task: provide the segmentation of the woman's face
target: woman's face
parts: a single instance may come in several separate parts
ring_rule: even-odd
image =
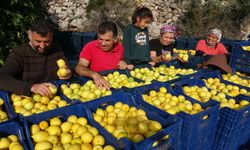
[[[207,37],[207,44],[210,46],[215,46],[217,44],[218,40],[217,36],[215,34],[211,33],[212,34],[208,34]]]
[[[175,39],[175,35],[176,34],[172,33],[166,32],[168,33],[164,33],[160,36],[160,40],[161,44],[165,45],[166,46],[170,45]]]

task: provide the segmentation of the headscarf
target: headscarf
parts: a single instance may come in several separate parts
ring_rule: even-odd
[[[177,37],[177,27],[173,25],[170,25],[166,24],[162,26],[160,30],[160,34],[169,33],[174,33],[175,37]]]
[[[212,34],[214,34],[218,39],[217,43],[220,42],[222,35],[222,34],[221,30],[220,30],[216,28],[214,29],[209,30],[209,33],[208,31],[207,35]]]

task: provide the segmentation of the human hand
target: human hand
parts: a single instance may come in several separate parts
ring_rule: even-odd
[[[103,89],[104,88],[108,90],[110,90],[111,86],[109,82],[104,79],[100,74],[96,73],[93,75],[93,79],[95,83],[95,84],[99,89]]]
[[[52,84],[48,82],[46,83],[33,84],[31,88],[31,92],[41,94],[39,95],[46,96],[51,96],[53,95],[49,88],[50,87],[54,87],[55,89],[55,85]]]
[[[156,63],[151,61],[152,62],[147,63],[150,64],[151,66],[155,66]]]
[[[71,77],[72,73],[70,69],[69,70],[68,66],[65,66],[66,71],[66,75],[64,76],[59,76],[59,79],[64,80],[69,79]]]
[[[127,64],[126,62],[121,60],[120,62],[119,60],[118,67],[120,69],[126,69],[128,65]]]
[[[127,69],[131,70],[135,67],[134,66],[133,64],[129,64],[128,66],[127,64]]]
[[[161,60],[167,62],[171,61],[172,57],[170,56],[172,55],[166,56],[166,53],[165,55],[163,54],[159,56]]]

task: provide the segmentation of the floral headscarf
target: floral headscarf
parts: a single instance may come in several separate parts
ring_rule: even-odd
[[[160,34],[169,33],[174,33],[175,37],[177,37],[177,27],[173,25],[169,25],[165,24],[167,25],[163,25],[160,30]]]

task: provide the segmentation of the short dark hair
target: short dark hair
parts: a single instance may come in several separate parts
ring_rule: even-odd
[[[137,20],[137,17],[140,17],[142,19],[147,18],[151,18],[153,21],[153,16],[152,12],[149,8],[142,6],[138,7],[135,9],[133,16],[132,14],[132,23],[135,24]]]
[[[34,21],[31,26],[29,30],[33,32],[35,32],[41,35],[41,36],[45,36],[49,33],[52,33],[53,31],[53,30],[52,26],[48,20],[42,19],[38,19]]]
[[[111,31],[112,32],[114,37],[117,36],[118,32],[118,31],[117,27],[115,23],[111,21],[104,21],[99,25],[98,32],[100,34],[104,34],[108,32],[109,31]]]

